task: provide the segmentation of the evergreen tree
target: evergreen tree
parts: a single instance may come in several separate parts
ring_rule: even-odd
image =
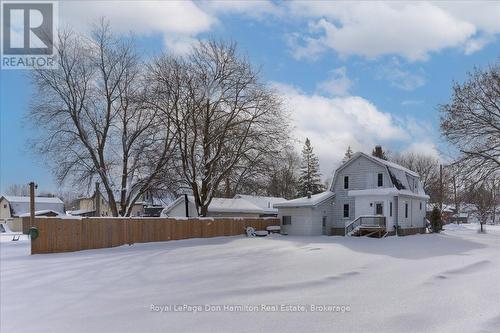
[[[443,224],[442,221],[441,213],[440,209],[436,206],[434,206],[430,216],[430,220],[432,231],[432,232],[437,233],[441,231],[442,229]]]
[[[350,146],[349,145],[342,161],[342,163],[344,163],[348,161],[354,154]]]
[[[298,190],[298,196],[307,196],[309,191],[313,194],[319,193],[323,191],[324,187],[321,181],[319,169],[319,161],[313,151],[313,147],[311,145],[310,141],[307,137],[305,143],[302,153]]]
[[[386,160],[388,160],[388,158],[385,151],[383,151],[382,147],[380,145],[376,145],[373,151],[372,152],[372,156],[374,156],[381,159]]]

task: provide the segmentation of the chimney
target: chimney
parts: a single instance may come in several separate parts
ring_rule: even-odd
[[[380,157],[382,156],[382,149],[381,145],[376,145],[375,148],[375,156]]]
[[[311,190],[310,192],[309,190],[307,193],[307,198],[310,199],[312,194]]]
[[[99,217],[100,216],[101,216],[100,212],[101,194],[100,196],[99,186],[99,182],[96,182],[95,185],[94,202],[95,200],[95,216]]]

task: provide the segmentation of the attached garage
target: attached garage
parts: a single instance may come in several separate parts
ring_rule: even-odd
[[[321,193],[280,203],[274,205],[275,208],[278,208],[278,216],[281,221],[281,232],[290,235],[304,236],[327,235],[333,223],[332,218],[332,211],[335,195],[332,191],[327,191]]]

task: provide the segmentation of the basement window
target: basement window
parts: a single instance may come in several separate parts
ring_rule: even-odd
[[[282,216],[282,225],[291,225],[291,216]]]
[[[344,204],[343,209],[343,216],[344,218],[348,218],[349,216],[349,204]]]

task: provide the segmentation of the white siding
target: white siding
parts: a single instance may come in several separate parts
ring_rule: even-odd
[[[281,222],[281,232],[291,235],[313,235],[312,220],[312,209],[309,207],[282,207],[284,208],[279,208],[279,212],[278,216]],[[291,216],[291,225],[283,225],[283,216]]]
[[[169,211],[168,216],[173,217],[184,217],[186,216],[185,211],[185,204],[184,200],[179,200],[179,202]],[[198,215],[197,213],[195,204],[191,202],[189,202],[189,217],[197,217]]]
[[[399,198],[399,207],[398,225],[402,228],[411,228],[424,227],[425,209],[426,203],[424,200],[407,197],[401,196]],[[405,204],[408,204],[408,217],[405,216]],[[422,203],[422,208],[420,211],[420,203]]]
[[[386,218],[386,231],[393,231],[393,226],[395,222],[395,209],[394,198],[391,196],[378,196],[373,195],[369,196],[359,196],[355,197],[356,217],[363,215],[375,215],[376,203],[382,203],[383,207],[383,211],[382,213]],[[392,213],[392,218],[390,215],[390,205],[392,201],[393,206]]]
[[[354,220],[357,216],[361,215],[356,209],[354,197],[348,197],[348,190],[361,190],[373,188],[379,188],[377,182],[378,173],[383,173],[383,184],[382,188],[392,187],[393,186],[386,168],[363,156],[359,157],[337,173],[335,177],[335,182],[332,187],[332,191],[335,192],[335,207],[333,210],[333,214],[334,226],[339,227],[344,227],[346,222]],[[350,211],[349,214],[349,218],[343,218],[343,210],[344,204],[349,204]],[[344,176],[349,176],[349,189],[344,189]]]
[[[333,224],[332,210],[333,211],[334,196],[316,207],[280,207],[279,209],[278,218],[280,219],[281,223],[282,232],[291,235],[299,235],[303,236],[322,235],[323,233],[323,216],[327,217],[325,229],[325,234],[329,234]],[[291,225],[283,225],[283,216],[291,216]]]
[[[10,218],[11,216],[10,208],[9,203],[5,198],[2,198],[0,202],[0,218]]]

